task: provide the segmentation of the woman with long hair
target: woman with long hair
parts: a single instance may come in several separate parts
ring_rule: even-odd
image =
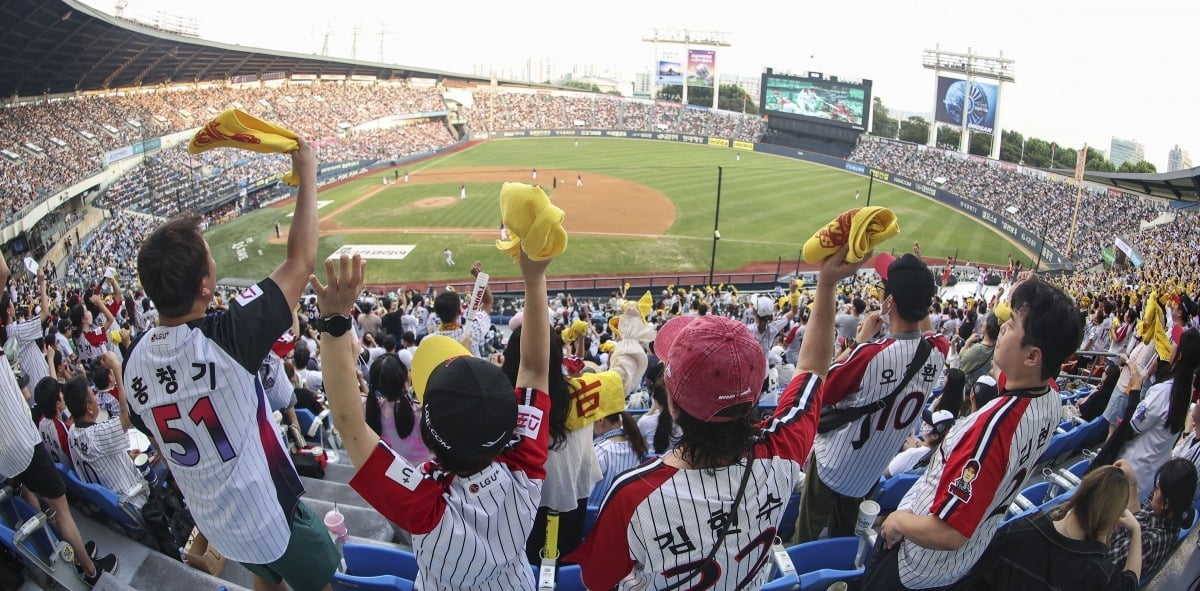
[[[1131,491],[1130,481],[1120,467],[1105,466],[1088,473],[1067,502],[1048,515],[1040,512],[1019,519],[998,530],[984,554],[958,588],[988,590],[1031,589],[1087,590],[1098,589],[1136,589],[1142,572],[1141,525],[1127,507]],[[1121,568],[1106,558],[1110,536],[1118,525],[1129,534],[1129,551]]]
[[[609,415],[593,424],[593,446],[600,465],[603,477],[595,486],[588,500],[588,505],[598,506],[603,500],[614,479],[620,474],[637,466],[647,454],[647,445],[632,416],[627,411]]]
[[[1139,485],[1138,499],[1146,499],[1153,489],[1155,472],[1170,458],[1171,451],[1183,430],[1190,403],[1194,376],[1200,365],[1200,332],[1193,328],[1182,333],[1180,341],[1174,348],[1170,361],[1170,372],[1167,378],[1150,387],[1134,411],[1129,422],[1133,436],[1122,455],[1134,467]],[[1131,398],[1139,391],[1143,378],[1131,363],[1135,373],[1131,386]]]
[[[76,357],[83,364],[85,369],[89,369],[94,362],[107,351],[106,345],[110,328],[114,325],[115,318],[100,295],[93,294],[84,302],[78,303],[71,307],[69,317],[73,331],[71,337],[76,347]],[[104,317],[103,324],[94,324],[94,318],[97,313]]]
[[[646,378],[649,383],[653,403],[651,407],[637,422],[639,430],[649,445],[650,453],[660,455],[666,453],[672,448],[682,435],[681,429],[667,410],[668,406],[666,387],[662,375],[663,366],[661,363],[654,366],[647,374]]]
[[[420,406],[411,394],[411,382],[407,368],[395,354],[388,353],[378,357],[371,365],[369,371],[369,393],[365,402],[364,414],[367,425],[396,452],[415,465],[419,465],[432,457],[422,440],[419,427],[421,418]]]
[[[1102,415],[1117,385],[1121,372],[1121,367],[1116,364],[1109,363],[1105,369],[1101,383],[1098,388],[1078,403],[1079,416],[1086,421],[1090,421]]]
[[[957,418],[963,415],[964,402],[966,385],[966,375],[960,369],[952,368],[947,371],[941,395],[931,405],[930,410],[946,410],[950,412]]]

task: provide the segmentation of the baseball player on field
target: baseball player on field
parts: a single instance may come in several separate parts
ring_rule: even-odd
[[[659,330],[654,349],[663,362],[669,411],[682,428],[682,437],[670,453],[617,477],[603,502],[596,523],[582,546],[565,560],[580,563],[584,583],[591,589],[700,589],[758,589],[770,576],[769,556],[783,512],[813,441],[821,402],[819,388],[832,354],[835,283],[855,273],[861,263],[844,263],[845,247],[822,262],[809,329],[800,351],[796,374],[780,397],[775,415],[760,423],[750,422],[768,369],[760,346],[745,324],[720,316],[680,316],[669,321]]]
[[[271,409],[257,373],[276,339],[292,325],[292,314],[315,263],[317,238],[316,195],[316,159],[311,145],[299,139],[299,149],[291,155],[301,185],[287,246],[287,258],[271,275],[230,300],[226,312],[205,314],[216,289],[217,268],[195,217],[185,216],[164,223],[145,240],[138,254],[138,272],[143,287],[159,309],[159,325],[134,343],[125,365],[124,385],[133,424],[156,439],[200,531],[220,553],[245,565],[255,576],[255,589],[280,589],[285,581],[293,590],[327,589],[340,558],[320,518],[299,499],[304,489],[271,417]]]
[[[920,417],[926,401],[938,381],[950,345],[945,337],[921,330],[920,324],[926,321],[935,289],[933,276],[925,264],[909,253],[896,260],[885,252],[876,258],[875,265],[884,281],[882,313],[873,312],[866,317],[855,338],[860,343],[844,361],[833,364],[823,385],[822,402],[833,406],[821,414],[852,412],[872,405],[883,407],[856,417],[834,429],[817,435],[813,455],[808,461],[797,529],[798,542],[816,540],[828,524],[830,538],[853,536],[859,504],[875,484]],[[874,339],[887,317],[890,331],[882,338]]]
[[[944,589],[960,580],[982,555],[1004,517],[1006,509],[1023,486],[1054,433],[1060,418],[1061,400],[1046,382],[1058,374],[1061,365],[1083,339],[1083,325],[1074,300],[1060,289],[1033,278],[1018,284],[1011,294],[1012,317],[1002,326],[993,361],[1002,372],[999,396],[953,427],[932,457],[926,471],[884,523],[874,554],[866,569],[863,590]]]
[[[519,260],[526,288],[525,320],[521,339],[522,349],[516,391],[497,365],[473,356],[458,342],[444,335],[430,335],[418,347],[413,359],[413,384],[422,405],[421,437],[435,459],[416,466],[394,451],[368,427],[363,417],[354,366],[355,341],[342,330],[323,329],[326,387],[335,420],[357,473],[349,484],[372,506],[398,526],[411,533],[419,572],[415,589],[498,591],[534,589],[535,583],[525,555],[525,543],[534,522],[544,480],[549,438],[550,403],[548,394],[550,343],[545,274],[549,260],[531,261],[522,253]],[[311,279],[321,311],[348,309],[361,289],[364,263],[356,256],[352,262],[343,256],[336,276],[331,261],[326,261],[328,287]]]

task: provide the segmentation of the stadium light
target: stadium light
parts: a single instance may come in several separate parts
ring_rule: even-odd
[[[717,244],[720,238],[719,228],[719,218],[723,168],[718,166],[718,180],[716,196],[716,207],[714,215],[714,229],[712,245],[712,252],[708,280],[708,285],[712,285],[715,265],[715,260]]]

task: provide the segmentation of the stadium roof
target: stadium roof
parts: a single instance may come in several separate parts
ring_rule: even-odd
[[[1200,201],[1200,166],[1190,169],[1166,173],[1110,173],[1087,171],[1084,176],[1085,180],[1135,193],[1141,193],[1172,200],[1195,202]],[[1074,175],[1074,169],[1052,169],[1049,171],[1069,178]]]
[[[412,77],[441,78],[487,82],[488,78],[394,65],[314,56],[219,43],[188,37],[112,16],[74,0],[11,0],[0,3],[0,77],[0,97],[33,96],[171,83],[183,83],[225,79],[236,76],[282,73],[286,75],[361,75],[387,79]]]

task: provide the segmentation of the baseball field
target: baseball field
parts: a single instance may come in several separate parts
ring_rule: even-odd
[[[716,270],[772,269],[782,256],[785,270],[793,268],[803,241],[840,212],[867,204],[868,179],[856,174],[783,158],[714,147],[640,140],[552,138],[490,141],[399,169],[410,176],[385,185],[382,177],[393,177],[393,170],[372,173],[329,188],[319,193],[320,257],[324,258],[346,245],[378,250],[368,256],[368,283],[399,284],[448,279],[463,280],[472,261],[480,260],[495,278],[519,276],[513,260],[495,248],[500,220],[498,196],[503,181],[537,182],[566,213],[565,224],[571,239],[566,253],[552,266],[553,275],[594,275],[696,271],[709,269],[720,166],[721,170],[719,228]],[[902,232],[885,247],[905,252],[919,240],[923,256],[942,258],[957,253],[960,260],[1004,264],[1009,253],[1028,262],[1028,256],[1000,235],[967,216],[917,194],[882,183],[874,183],[870,204],[886,206],[896,211]],[[252,213],[207,231],[220,278],[262,278],[282,260],[293,205],[287,202]],[[457,266],[448,266],[443,250],[449,249]],[[283,237],[276,238],[275,223],[279,222]]]

